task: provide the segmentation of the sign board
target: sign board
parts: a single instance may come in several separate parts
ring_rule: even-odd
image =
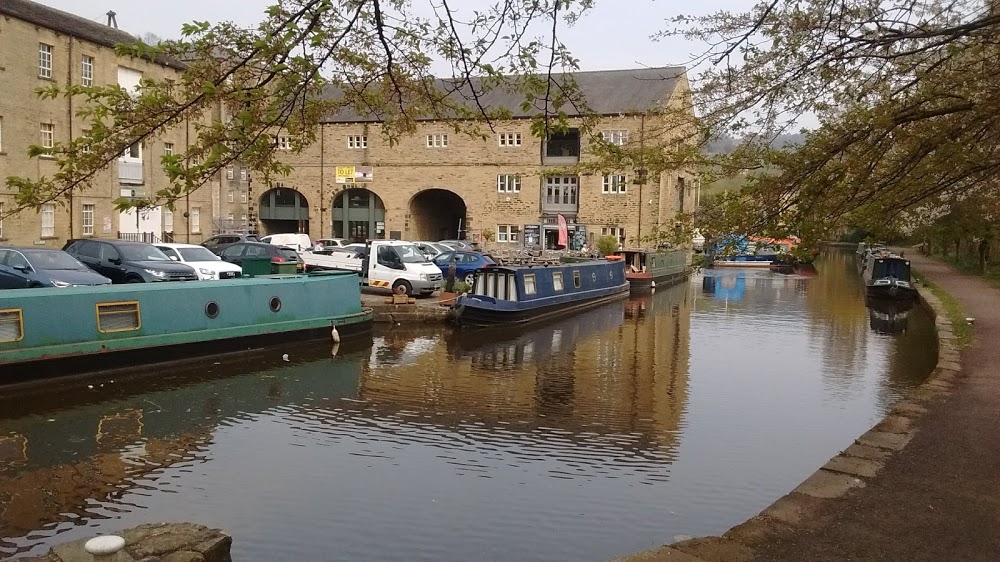
[[[110,234],[112,230],[112,220],[110,216],[103,216],[103,234]]]
[[[383,234],[385,229],[385,225],[384,221],[376,221],[376,225],[375,229],[377,234]]]
[[[524,225],[523,230],[523,235],[524,245],[527,247],[531,247],[540,244],[541,226],[536,224],[537,225]]]
[[[373,168],[370,166],[336,166],[335,178],[336,184],[373,183]]]
[[[586,243],[586,227],[583,225],[576,225],[575,230],[572,232],[570,242],[570,250],[580,251]]]

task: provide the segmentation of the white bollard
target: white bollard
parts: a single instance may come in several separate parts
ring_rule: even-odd
[[[111,535],[106,535],[91,539],[85,543],[84,549],[93,556],[95,561],[110,561],[114,559],[116,554],[124,548],[125,544],[125,539],[119,536]]]

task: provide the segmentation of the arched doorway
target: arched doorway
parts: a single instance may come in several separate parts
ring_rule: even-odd
[[[342,191],[335,196],[332,207],[333,237],[347,239],[353,242],[363,242],[370,239],[385,239],[385,207],[380,197],[373,192],[362,188],[353,188]]]
[[[309,210],[307,198],[294,188],[279,186],[267,191],[260,197],[259,216],[262,228],[262,234],[291,233],[309,233]]]
[[[410,225],[411,239],[433,241],[448,239],[465,239],[467,226],[467,208],[463,199],[455,193],[448,190],[435,188],[419,192],[410,201]]]

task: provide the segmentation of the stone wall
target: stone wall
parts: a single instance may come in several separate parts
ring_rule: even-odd
[[[158,524],[147,524],[122,531],[116,534],[125,539],[125,548],[110,559],[116,562],[143,561],[174,562],[231,562],[230,550],[232,541],[231,537],[219,530],[191,523],[162,523]],[[84,550],[84,544],[91,539],[87,538],[55,546],[44,556],[17,559],[21,562],[87,562],[93,560],[93,556]]]

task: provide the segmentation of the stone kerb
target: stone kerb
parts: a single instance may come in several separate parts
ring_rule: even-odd
[[[868,482],[878,474],[890,457],[905,448],[917,430],[916,423],[927,411],[926,403],[945,397],[951,393],[954,381],[962,372],[958,341],[942,302],[925,288],[918,288],[919,301],[934,317],[939,354],[937,364],[925,382],[916,388],[871,429],[857,438],[852,445],[831,459],[797,487],[758,514],[720,536],[690,539],[622,558],[629,561],[714,561],[737,562],[751,559],[754,555],[749,545],[768,537],[786,536],[795,533],[799,524],[810,519],[822,508],[850,493],[862,493]]]

